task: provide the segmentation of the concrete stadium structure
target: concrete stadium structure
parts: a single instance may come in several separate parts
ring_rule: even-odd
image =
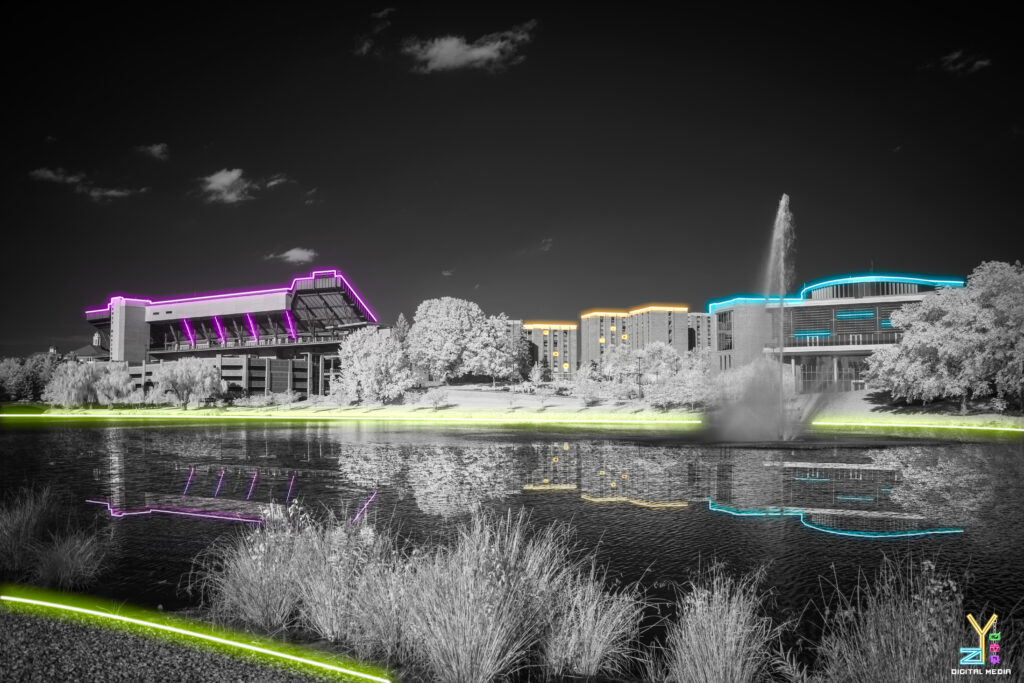
[[[931,293],[945,287],[962,287],[966,283],[962,278],[870,273],[866,274],[834,276],[805,285],[797,294],[781,298],[750,295],[738,295],[709,302],[708,313],[712,317],[714,348],[713,368],[722,371],[744,365],[764,356],[777,356],[779,352],[779,314],[783,316],[782,360],[790,366],[798,391],[813,391],[826,387],[842,390],[864,388],[865,359],[875,350],[900,341],[903,332],[891,324],[890,315],[904,305],[919,302]]]
[[[344,275],[335,269],[326,269],[295,277],[288,286],[156,300],[113,295],[104,307],[84,311],[86,320],[96,328],[113,362],[127,362],[133,375],[144,385],[154,362],[185,357],[203,357],[217,363],[226,382],[247,391],[300,391],[304,393],[324,393],[325,376],[340,341],[353,330],[378,323],[377,316]]]

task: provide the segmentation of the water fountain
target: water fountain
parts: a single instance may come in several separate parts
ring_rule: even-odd
[[[738,371],[742,379],[742,389],[711,417],[712,431],[716,439],[751,441],[785,441],[797,438],[814,406],[809,404],[792,406],[786,396],[787,389],[784,372],[783,354],[784,340],[784,308],[785,294],[792,288],[794,271],[792,254],[795,238],[792,213],[789,207],[789,195],[783,194],[778,205],[763,278],[762,293],[765,298],[763,313],[771,322],[766,322],[765,329],[768,333],[763,342],[774,342],[773,358],[759,360]],[[770,316],[777,309],[778,316]]]

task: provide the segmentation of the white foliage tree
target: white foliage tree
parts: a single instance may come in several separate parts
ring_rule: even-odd
[[[451,297],[424,300],[418,307],[408,337],[408,353],[412,363],[427,370],[432,378],[444,381],[467,373],[468,347],[487,318],[478,305],[472,302]]]
[[[494,380],[499,378],[504,379],[511,377],[515,372],[517,345],[510,329],[507,316],[503,313],[497,316],[491,316],[481,320],[471,332],[468,340],[464,361],[464,373],[488,376]]]
[[[222,391],[221,379],[219,370],[211,361],[198,358],[182,358],[177,360],[162,363],[155,367],[152,376],[156,392],[160,394],[169,393],[173,395],[182,408],[186,409],[193,399],[201,399],[217,395]]]
[[[42,400],[46,403],[52,405],[58,405],[69,408],[95,404],[99,402],[97,386],[102,376],[106,371],[105,367],[96,363],[82,363],[75,361],[69,361],[58,365],[52,374],[42,394]]]
[[[373,327],[365,327],[351,334],[339,346],[339,359],[340,371],[336,381],[344,395],[358,402],[389,402],[399,397],[414,384],[411,368],[400,341],[393,335]]]
[[[134,385],[128,370],[124,365],[113,365],[107,367],[105,372],[101,374],[96,384],[96,392],[101,403],[108,404],[122,403],[127,402],[134,389]]]

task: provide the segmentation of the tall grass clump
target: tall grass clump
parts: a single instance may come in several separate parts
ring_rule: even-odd
[[[60,519],[59,507],[56,497],[49,487],[40,490],[22,489],[0,507],[0,574],[3,578],[12,579],[20,578],[34,566],[35,561],[33,549],[58,528]]]
[[[48,542],[36,546],[32,575],[33,581],[43,586],[57,588],[61,590],[70,590],[86,586],[94,582],[102,571],[106,552],[106,545],[97,534],[82,530],[53,534]]]
[[[545,636],[550,632],[560,594],[570,583],[579,563],[566,526],[552,525],[531,535],[527,515],[522,511],[516,516],[494,517],[479,513],[461,529],[454,545],[429,553],[412,564],[409,579],[407,625],[413,660],[435,680],[447,683],[465,683],[496,680],[525,669]]]
[[[216,544],[196,558],[188,582],[188,593],[198,592],[212,619],[255,629],[269,635],[276,635],[291,629],[298,621],[300,610],[300,596],[297,579],[306,569],[311,532],[307,525],[292,519],[271,520],[266,524],[238,535],[230,540]]]
[[[961,589],[947,572],[937,570],[933,562],[926,560],[918,566],[910,560],[897,562],[886,557],[873,582],[862,575],[851,595],[835,590],[835,599],[824,611],[825,633],[819,646],[816,681],[852,683],[896,683],[911,680],[945,680],[959,650],[977,641],[977,637],[966,622]]]
[[[589,571],[579,572],[572,576],[558,596],[550,631],[542,642],[542,663],[547,673],[559,678],[569,675],[591,678],[600,675],[625,675],[637,657],[637,645],[640,635],[640,626],[649,604],[644,594],[634,585],[613,593],[607,588],[606,575],[592,559]]]
[[[706,683],[751,683],[771,679],[770,669],[781,628],[763,613],[766,594],[759,589],[766,573],[764,567],[737,579],[730,576],[723,565],[715,563],[688,583],[677,600],[678,616],[668,624],[663,650],[649,668],[652,680],[676,683],[699,681]]]
[[[298,595],[301,602],[300,621],[303,626],[324,639],[340,644],[361,659],[372,659],[391,665],[399,662],[406,653],[406,639],[403,614],[407,592],[405,581],[408,569],[404,556],[390,533],[379,534],[368,524],[351,524],[331,518],[326,524],[307,530],[304,538],[302,570],[296,577]]]
[[[77,528],[69,511],[51,488],[40,489],[21,489],[0,507],[0,580],[26,581],[67,590],[85,586],[93,582],[102,571],[108,545],[95,530]]]

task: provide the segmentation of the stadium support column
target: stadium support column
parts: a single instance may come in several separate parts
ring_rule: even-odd
[[[324,355],[321,353],[319,356],[319,366],[318,387],[319,395],[324,395],[325,388],[324,367]]]
[[[294,359],[287,359],[288,366],[287,373],[287,390],[290,394],[293,390],[294,386]]]
[[[832,356],[832,376],[833,386],[836,386],[838,383],[838,356]]]
[[[265,379],[264,381],[265,395],[269,395],[271,391],[271,358],[267,357],[265,360]]]
[[[248,396],[250,387],[249,356],[244,354],[242,357],[242,387]]]

